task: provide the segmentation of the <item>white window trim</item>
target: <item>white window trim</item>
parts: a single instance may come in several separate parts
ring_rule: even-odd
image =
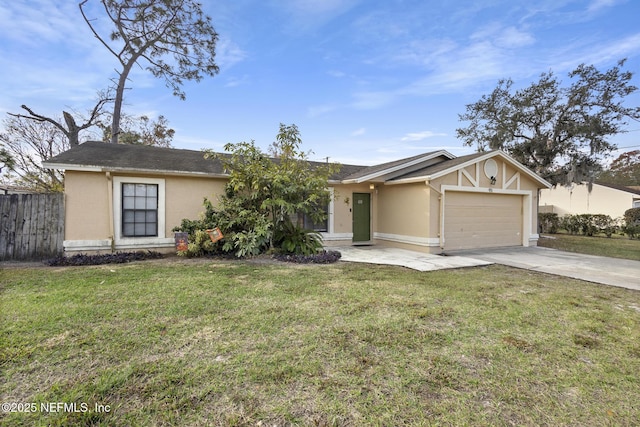
[[[165,236],[165,179],[133,177],[122,177],[118,176],[113,178],[113,207],[114,229],[114,238],[116,247],[130,247],[154,245],[164,245],[168,242]],[[143,184],[154,184],[158,186],[158,237],[126,237],[122,236],[122,183]]]
[[[319,233],[323,238],[323,240],[347,240],[351,239],[351,233],[345,234],[336,234],[334,231],[335,207],[335,187],[327,187],[330,195],[328,210],[328,231]]]

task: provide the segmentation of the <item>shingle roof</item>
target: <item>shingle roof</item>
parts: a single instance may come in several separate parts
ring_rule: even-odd
[[[439,152],[432,152],[424,153],[414,156],[398,160],[372,166],[365,167],[361,169],[356,172],[349,175],[344,178],[348,180],[355,179],[370,175],[390,169],[425,157],[438,153]]]
[[[95,168],[107,171],[137,171],[151,173],[166,173],[220,175],[226,175],[221,162],[217,159],[205,159],[202,151],[136,145],[116,144],[97,142],[85,142],[48,160],[45,164],[46,167],[63,169],[84,168],[90,169]],[[366,167],[355,165],[342,165],[341,170],[332,179],[339,180]],[[308,162],[313,165],[320,165],[320,162]]]
[[[484,156],[488,153],[483,152],[462,156],[452,159],[444,161],[440,163],[423,168],[395,178],[391,181],[395,181],[405,179],[423,177],[432,175],[465,163],[478,157]]]
[[[55,169],[124,172],[135,172],[159,174],[180,174],[216,176],[227,176],[220,159],[205,159],[202,151],[135,145],[115,144],[100,142],[86,142],[54,157],[45,162],[43,166]],[[400,183],[404,180],[418,179],[424,177],[434,177],[483,156],[500,155],[518,164],[499,151],[472,154],[446,160],[424,167],[422,165],[442,157],[446,159],[452,155],[444,151],[435,151],[373,166],[351,165],[342,165],[339,172],[329,178],[333,181],[349,182],[353,180],[359,182],[380,177],[390,183]],[[526,170],[533,177],[545,185],[549,184],[531,172]],[[390,172],[402,175],[403,169],[408,172],[403,175],[391,177]],[[324,164],[320,162],[308,162],[311,166]],[[631,192],[635,190],[626,189]]]

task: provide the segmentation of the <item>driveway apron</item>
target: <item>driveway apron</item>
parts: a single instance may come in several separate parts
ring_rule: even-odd
[[[352,262],[401,266],[420,271],[430,271],[455,268],[488,265],[494,262],[476,259],[460,256],[442,256],[401,249],[375,246],[346,246],[344,247],[329,247],[325,249],[339,251],[341,254],[341,260]]]

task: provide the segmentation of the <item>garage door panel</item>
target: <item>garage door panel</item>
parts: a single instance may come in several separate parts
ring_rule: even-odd
[[[512,195],[477,193],[447,192],[445,199],[445,249],[451,250],[522,245],[522,196]]]

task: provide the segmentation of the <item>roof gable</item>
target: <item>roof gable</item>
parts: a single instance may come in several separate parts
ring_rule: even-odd
[[[543,187],[550,188],[552,185],[502,151],[497,150],[495,151],[476,153],[459,157],[419,170],[398,177],[392,180],[392,183],[397,184],[424,181],[436,179],[474,164],[494,157],[499,157],[520,171],[524,172],[528,176]]]
[[[343,179],[344,183],[359,183],[371,181],[378,182],[384,182],[394,178],[431,165],[441,163],[447,160],[454,159],[453,155],[444,150],[430,152],[421,154],[411,157],[381,164],[364,168],[357,172],[348,176]]]

